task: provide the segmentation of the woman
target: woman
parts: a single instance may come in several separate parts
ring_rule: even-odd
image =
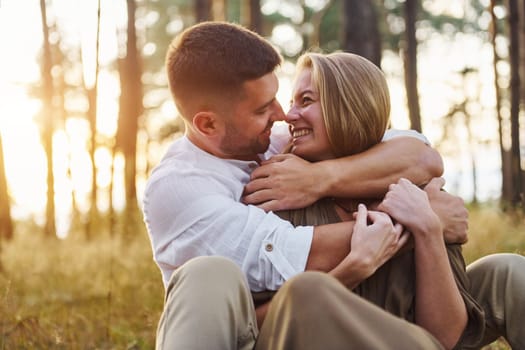
[[[392,185],[384,200],[377,207],[388,214],[412,233],[413,248],[400,253],[383,265],[377,264],[353,291],[393,314],[420,325],[431,333],[447,348],[451,348],[459,342],[464,345],[476,342],[482,333],[483,317],[481,309],[466,291],[467,280],[464,269],[464,263],[459,246],[444,246],[441,225],[436,215],[432,210],[424,191],[406,180],[401,180],[398,184]],[[292,139],[289,151],[310,161],[320,161],[362,152],[383,139],[389,121],[390,105],[388,87],[383,74],[376,66],[362,57],[347,53],[335,53],[327,55],[308,53],[299,58],[291,106],[287,116]],[[283,211],[277,214],[297,225],[315,225],[353,219],[353,213],[356,209],[356,201],[342,198],[322,199],[306,209]],[[438,189],[443,184],[436,180],[430,185]]]

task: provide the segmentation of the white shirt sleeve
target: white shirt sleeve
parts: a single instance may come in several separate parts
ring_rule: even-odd
[[[271,213],[266,213],[257,207],[244,205],[232,196],[229,188],[212,176],[199,169],[194,170],[177,170],[176,181],[173,180],[174,174],[167,174],[153,178],[148,185],[144,197],[144,213],[154,252],[154,258],[161,269],[165,286],[175,268],[193,257],[207,255],[217,255],[230,258],[239,265],[247,277],[250,288],[254,291],[276,290],[287,280],[305,269],[313,234],[313,227],[301,227],[295,228],[288,222]]]
[[[413,137],[418,139],[425,143],[425,144],[430,145],[430,143],[426,136],[422,134],[415,130],[409,130],[391,129],[387,129],[383,137],[382,142],[384,142],[392,139],[396,137]]]

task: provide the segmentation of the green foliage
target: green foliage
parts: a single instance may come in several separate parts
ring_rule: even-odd
[[[332,52],[340,49],[341,45],[340,36],[341,38],[342,18],[341,20],[342,5],[340,1],[335,1],[327,10],[320,25],[319,32],[319,37],[320,45],[323,51],[328,52]]]
[[[485,34],[486,28],[480,28],[478,20],[486,9],[478,0],[466,2],[464,9],[470,15],[459,18],[445,13],[432,13],[424,6],[419,6],[417,27],[419,31],[417,39],[421,42],[425,42],[427,36],[438,33],[452,37],[459,33],[465,33],[481,35]],[[383,14],[385,18],[383,25],[380,20],[384,49],[398,51],[401,46],[400,44],[404,39],[404,20],[404,1],[396,0],[383,0],[375,3],[378,8],[378,12]]]

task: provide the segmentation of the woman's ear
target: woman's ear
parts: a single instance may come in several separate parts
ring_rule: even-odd
[[[204,112],[199,112],[194,115],[193,120],[193,125],[196,131],[197,131],[204,136],[214,136],[218,132],[219,122],[217,116],[212,112],[206,111],[202,111]]]

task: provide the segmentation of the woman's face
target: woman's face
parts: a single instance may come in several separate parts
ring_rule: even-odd
[[[322,114],[321,105],[318,91],[312,84],[310,68],[304,68],[298,73],[295,83],[292,96],[291,107],[285,119],[290,125],[290,130],[293,144],[292,153],[311,161],[317,161],[335,158],[329,143],[327,133]]]

